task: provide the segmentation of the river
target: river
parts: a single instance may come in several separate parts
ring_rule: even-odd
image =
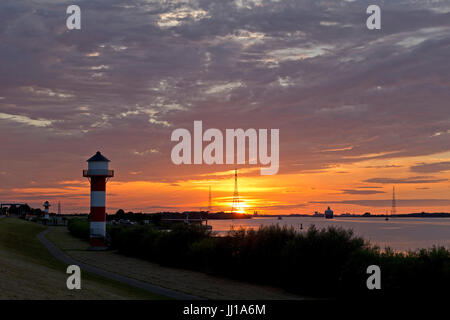
[[[445,246],[450,249],[450,218],[391,218],[387,221],[383,218],[372,217],[368,218],[343,217],[339,217],[332,219],[326,219],[322,217],[284,217],[280,220],[272,217],[256,217],[251,219],[221,220],[209,220],[208,224],[212,225],[214,232],[220,235],[226,234],[232,226],[235,228],[252,228],[256,229],[260,226],[264,226],[276,224],[291,226],[298,230],[303,232],[311,225],[321,228],[333,225],[353,230],[355,234],[383,248],[387,246],[395,250],[400,251],[414,250],[420,248],[429,248],[435,245]],[[302,224],[303,230],[299,230]]]

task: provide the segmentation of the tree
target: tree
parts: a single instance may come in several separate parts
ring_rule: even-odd
[[[8,210],[9,214],[18,214],[18,208],[17,206],[13,204],[13,205],[10,206]]]
[[[19,213],[24,215],[30,213],[31,211],[31,209],[29,205],[28,204],[24,204],[19,207]]]
[[[120,210],[117,210],[116,214],[115,214],[117,218],[122,218],[125,214],[125,213],[123,209],[118,209]]]

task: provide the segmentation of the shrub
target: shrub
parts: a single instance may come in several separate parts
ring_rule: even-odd
[[[179,224],[174,226],[171,230],[158,230],[150,225],[140,226],[116,226],[108,229],[114,248],[120,253],[175,267],[183,267],[236,279],[277,286],[296,293],[315,296],[336,297],[361,297],[365,295],[376,296],[379,292],[367,290],[366,281],[368,277],[366,270],[369,265],[375,264],[381,267],[383,295],[415,294],[425,292],[429,295],[448,288],[450,281],[450,252],[444,248],[435,248],[404,253],[396,253],[389,249],[383,252],[377,247],[354,235],[352,231],[334,227],[319,230],[313,226],[303,233],[298,233],[292,228],[276,226],[261,227],[257,230],[233,230],[223,237],[212,236],[210,232],[200,226]],[[88,221],[73,218],[69,224],[69,229],[75,236],[87,238],[89,231]]]
[[[90,227],[89,226],[89,221],[84,219],[77,218],[73,218],[68,221],[68,230],[76,237],[88,240],[89,238]]]

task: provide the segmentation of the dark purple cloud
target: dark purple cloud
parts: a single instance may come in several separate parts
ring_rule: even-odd
[[[427,163],[423,163],[412,166],[410,168],[411,171],[421,173],[434,173],[438,172],[449,171],[450,169],[450,160],[445,162]]]
[[[362,195],[376,194],[380,194],[385,193],[387,192],[376,190],[366,190],[348,189],[344,189],[346,190],[341,190],[342,192],[342,194]]]
[[[390,207],[392,204],[392,200],[388,199],[384,200],[364,199],[359,200],[340,200],[318,201],[312,201],[309,203],[322,204],[348,204],[361,206],[368,207]],[[396,206],[401,207],[433,207],[446,206],[450,205],[450,200],[446,199],[396,199]]]
[[[380,166],[368,166],[364,167],[367,168],[371,169],[373,168],[377,169],[392,168],[399,168],[403,166],[399,165],[382,165]]]
[[[365,180],[365,182],[373,183],[388,184],[414,184],[435,183],[448,181],[448,179],[441,179],[428,176],[415,176],[417,177],[399,178],[373,178]]]

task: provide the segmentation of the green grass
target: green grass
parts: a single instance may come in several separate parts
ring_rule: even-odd
[[[67,266],[52,256],[36,237],[38,233],[44,231],[46,227],[38,224],[14,218],[4,218],[0,220],[0,250],[18,257],[24,262],[29,263],[31,271],[34,264],[47,267],[60,273],[65,275]],[[159,295],[150,293],[144,290],[123,284],[119,282],[115,281],[83,271],[82,274],[82,281],[88,281],[95,292],[96,284],[103,289],[109,289],[117,296],[124,299],[166,299],[166,297]]]
[[[64,265],[52,256],[42,244],[36,238],[37,234],[45,230],[45,226],[13,218],[7,218],[3,219],[0,219],[0,250],[8,251],[15,254],[21,255],[23,259],[33,263],[35,263],[55,269],[62,270],[64,269]]]

